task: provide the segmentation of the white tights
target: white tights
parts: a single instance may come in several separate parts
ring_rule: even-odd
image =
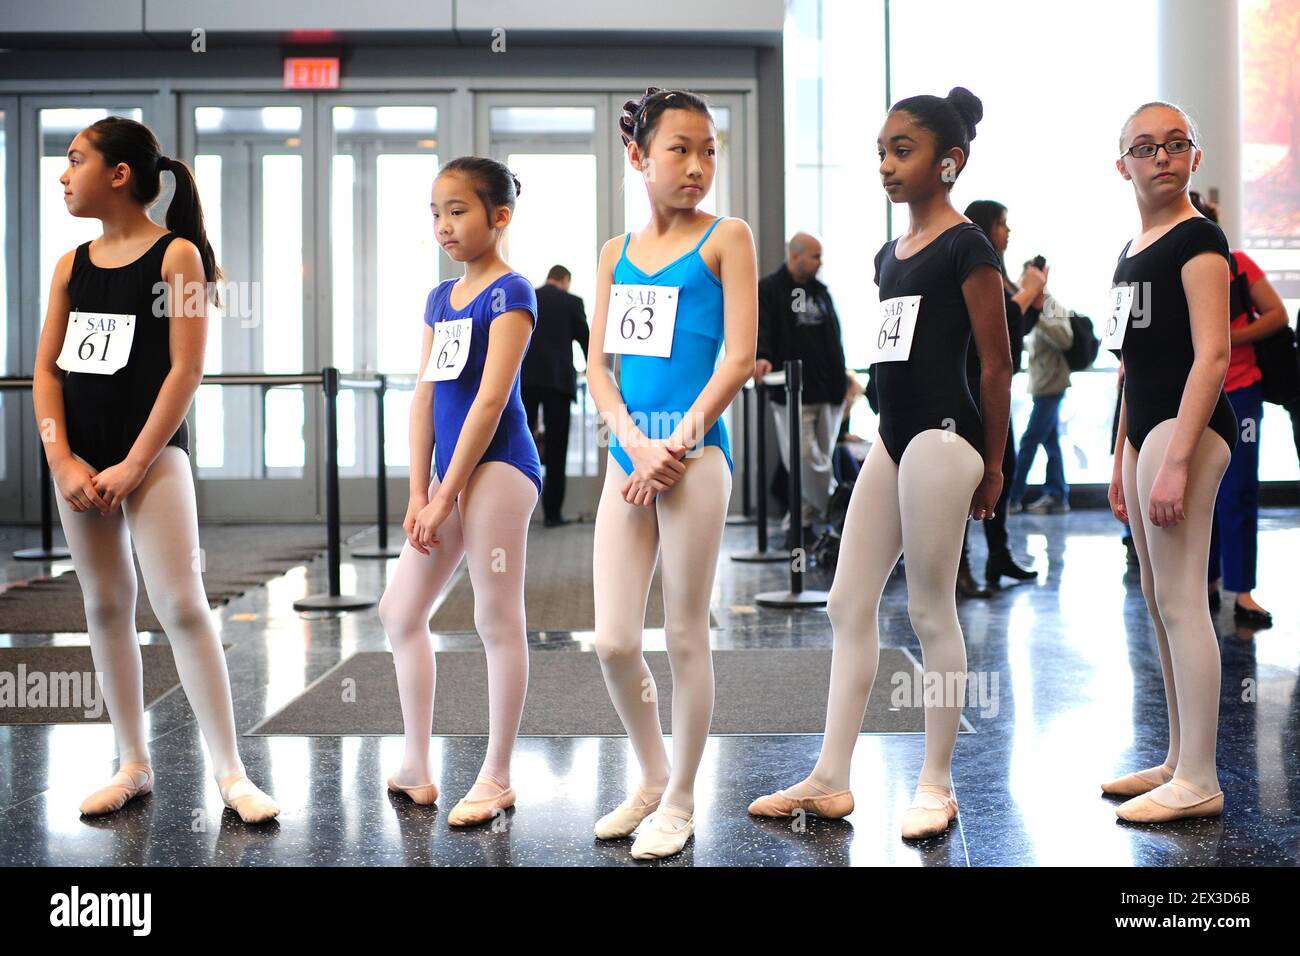
[[[114,730],[121,764],[150,762],[144,720],[142,662],[135,625],[137,586],[131,546],[133,540],[150,602],[173,650],[178,674],[207,745],[217,780],[245,771],[237,749],[231,690],[223,651],[214,625],[202,581],[196,502],[188,456],[181,448],[165,446],[140,483],[123,501],[120,509],[103,516],[96,508],[78,513],[56,492],[62,525],[82,590],[92,655]]]
[[[662,803],[693,813],[695,777],[707,742],[714,701],[714,683],[710,646],[709,607],[732,481],[725,457],[717,446],[704,446],[697,458],[686,458],[686,473],[648,508],[627,503],[620,492],[629,476],[610,455],[596,519],[593,554],[596,648],[610,695],[642,768],[642,793],[663,792]],[[673,683],[672,708],[673,763],[670,768],[660,726],[655,682],[641,650],[648,592],[661,548],[666,641]]]
[[[1208,427],[1199,440],[1190,465],[1184,499],[1184,520],[1168,528],[1152,524],[1148,511],[1150,492],[1175,428],[1176,418],[1157,423],[1144,440],[1139,454],[1127,440],[1124,445],[1123,470],[1124,496],[1140,567],[1142,589],[1150,613],[1163,673],[1169,721],[1169,749],[1164,769],[1210,794],[1218,792],[1216,752],[1221,666],[1216,634],[1204,594],[1215,496],[1231,457],[1225,441]],[[1160,798],[1167,803],[1187,803],[1190,798],[1180,788],[1164,786]]]
[[[849,790],[850,766],[879,662],[879,608],[882,592],[901,554],[905,554],[909,618],[922,647],[924,673],[942,676],[942,686],[953,690],[936,705],[925,695],[925,758],[917,784],[950,788],[951,761],[960,725],[965,683],[966,659],[964,641],[956,610],[955,584],[970,501],[983,476],[983,458],[965,439],[936,428],[914,436],[896,466],[879,440],[872,445],[852,492],[828,606],[833,633],[833,653],[825,733],[821,754],[809,778],[786,792],[793,796],[819,796],[827,790]]]
[[[429,619],[435,601],[465,556],[474,596],[474,621],[486,653],[489,690],[489,743],[481,771],[508,787],[511,757],[524,705],[529,674],[524,601],[524,581],[528,524],[538,496],[535,484],[515,466],[498,460],[478,464],[445,523],[437,530],[442,543],[423,555],[407,541],[402,548],[393,577],[380,600],[379,615],[393,649],[405,734],[405,755],[395,782],[408,787],[434,782],[429,750],[433,714],[436,670]],[[431,499],[440,483],[435,474],[428,489]],[[470,790],[469,800],[494,795],[494,788],[479,795]]]

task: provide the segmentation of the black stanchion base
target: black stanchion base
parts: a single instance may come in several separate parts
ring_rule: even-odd
[[[753,602],[759,606],[770,607],[800,608],[805,607],[822,607],[826,605],[828,600],[828,592],[824,591],[808,590],[797,592],[787,590],[783,591],[762,592],[754,596]]]
[[[293,606],[295,610],[304,611],[327,610],[342,611],[363,609],[373,606],[377,603],[376,599],[367,595],[331,595],[327,593],[312,594],[299,600],[294,601]]]
[[[400,557],[401,548],[395,548],[391,547],[383,548],[377,546],[371,548],[353,549],[348,552],[350,557],[354,558],[373,559],[383,559]]]
[[[731,560],[744,563],[767,563],[788,562],[792,556],[789,551],[772,550],[760,551],[755,550],[747,552],[736,552],[729,555]]]
[[[18,560],[44,561],[59,560],[70,558],[70,551],[65,548],[54,547],[48,550],[40,547],[21,549],[13,552],[13,557]]]
[[[725,521],[726,525],[731,526],[752,526],[757,524],[757,519],[753,516],[747,516],[743,515],[732,515],[727,517]]]

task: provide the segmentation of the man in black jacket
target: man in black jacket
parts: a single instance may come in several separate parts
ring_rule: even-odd
[[[521,393],[531,431],[536,437],[539,406],[544,424],[544,440],[539,446],[544,469],[542,501],[545,527],[553,527],[569,523],[562,515],[570,424],[570,407],[577,395],[572,343],[578,342],[585,358],[587,354],[589,331],[582,299],[568,292],[571,280],[571,272],[560,264],[550,268],[545,284],[536,289],[538,314],[536,326],[522,364]]]
[[[822,244],[810,234],[798,232],[788,242],[786,263],[758,283],[759,322],[755,369],[756,382],[774,369],[783,370],[786,360],[802,360],[801,475],[803,503],[801,508],[805,542],[811,541],[815,523],[823,521],[835,483],[832,460],[848,385],[840,325],[827,287],[816,279],[822,259]],[[787,408],[783,389],[770,393],[778,432],[778,444],[784,465],[789,469]],[[783,525],[790,530],[789,512]]]

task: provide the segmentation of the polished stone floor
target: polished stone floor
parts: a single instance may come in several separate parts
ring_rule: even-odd
[[[852,771],[857,810],[843,822],[807,817],[806,826],[748,817],[748,800],[803,778],[817,757],[820,736],[714,736],[708,745],[697,789],[697,832],[682,855],[657,865],[1142,865],[1297,864],[1300,860],[1300,684],[1300,590],[1294,586],[1294,556],[1300,552],[1300,512],[1269,508],[1261,521],[1258,599],[1274,613],[1275,627],[1252,634],[1233,627],[1230,594],[1216,622],[1224,665],[1218,762],[1227,805],[1223,818],[1150,828],[1121,823],[1096,784],[1113,774],[1158,763],[1165,757],[1164,697],[1150,626],[1135,575],[1128,573],[1118,526],[1108,512],[1076,510],[1067,515],[1011,517],[1013,549],[1041,573],[1038,581],[959,604],[973,680],[983,679],[986,695],[965,710],[975,732],[960,737],[953,769],[960,819],[943,837],[909,844],[898,835],[924,751],[920,735],[862,735]],[[113,740],[108,725],[0,726],[0,865],[240,865],[287,864],[634,865],[627,840],[603,844],[590,834],[592,821],[618,802],[636,775],[630,751],[623,738],[520,738],[512,771],[519,802],[496,829],[451,830],[444,813],[470,785],[482,755],[484,738],[434,738],[442,810],[388,796],[383,781],[401,760],[400,737],[240,737],[250,774],[278,797],[283,813],[270,827],[247,827],[221,806],[185,696],[167,695],[148,713],[156,790],[112,817],[83,821],[76,806],[113,768]],[[387,648],[375,608],[338,617],[298,615],[290,607],[296,596],[324,590],[325,566],[319,558],[214,611],[228,652],[238,726],[246,731],[352,652]],[[832,639],[824,610],[783,611],[754,606],[754,593],[785,587],[786,566],[742,564],[723,558],[715,595],[715,647],[829,647]],[[883,643],[918,649],[908,623],[902,572],[887,587],[882,613]],[[348,560],[345,552],[343,590],[379,595],[389,563]],[[539,632],[529,636],[537,653],[592,653],[591,633]],[[0,646],[85,642],[85,635],[0,635]],[[2,554],[37,541],[33,529],[0,530]],[[724,550],[752,550],[754,528],[731,526]],[[32,576],[40,567],[2,560],[0,582]],[[538,523],[530,536],[530,560],[545,560],[547,531]],[[471,635],[436,635],[440,648],[473,648],[478,639]],[[983,536],[972,528],[972,565],[983,568]],[[650,631],[646,649],[663,649],[663,633]],[[810,572],[805,587],[829,586]]]

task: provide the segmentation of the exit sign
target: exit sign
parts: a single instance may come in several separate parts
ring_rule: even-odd
[[[335,89],[339,87],[339,57],[286,57],[284,61],[283,85],[285,89]]]

